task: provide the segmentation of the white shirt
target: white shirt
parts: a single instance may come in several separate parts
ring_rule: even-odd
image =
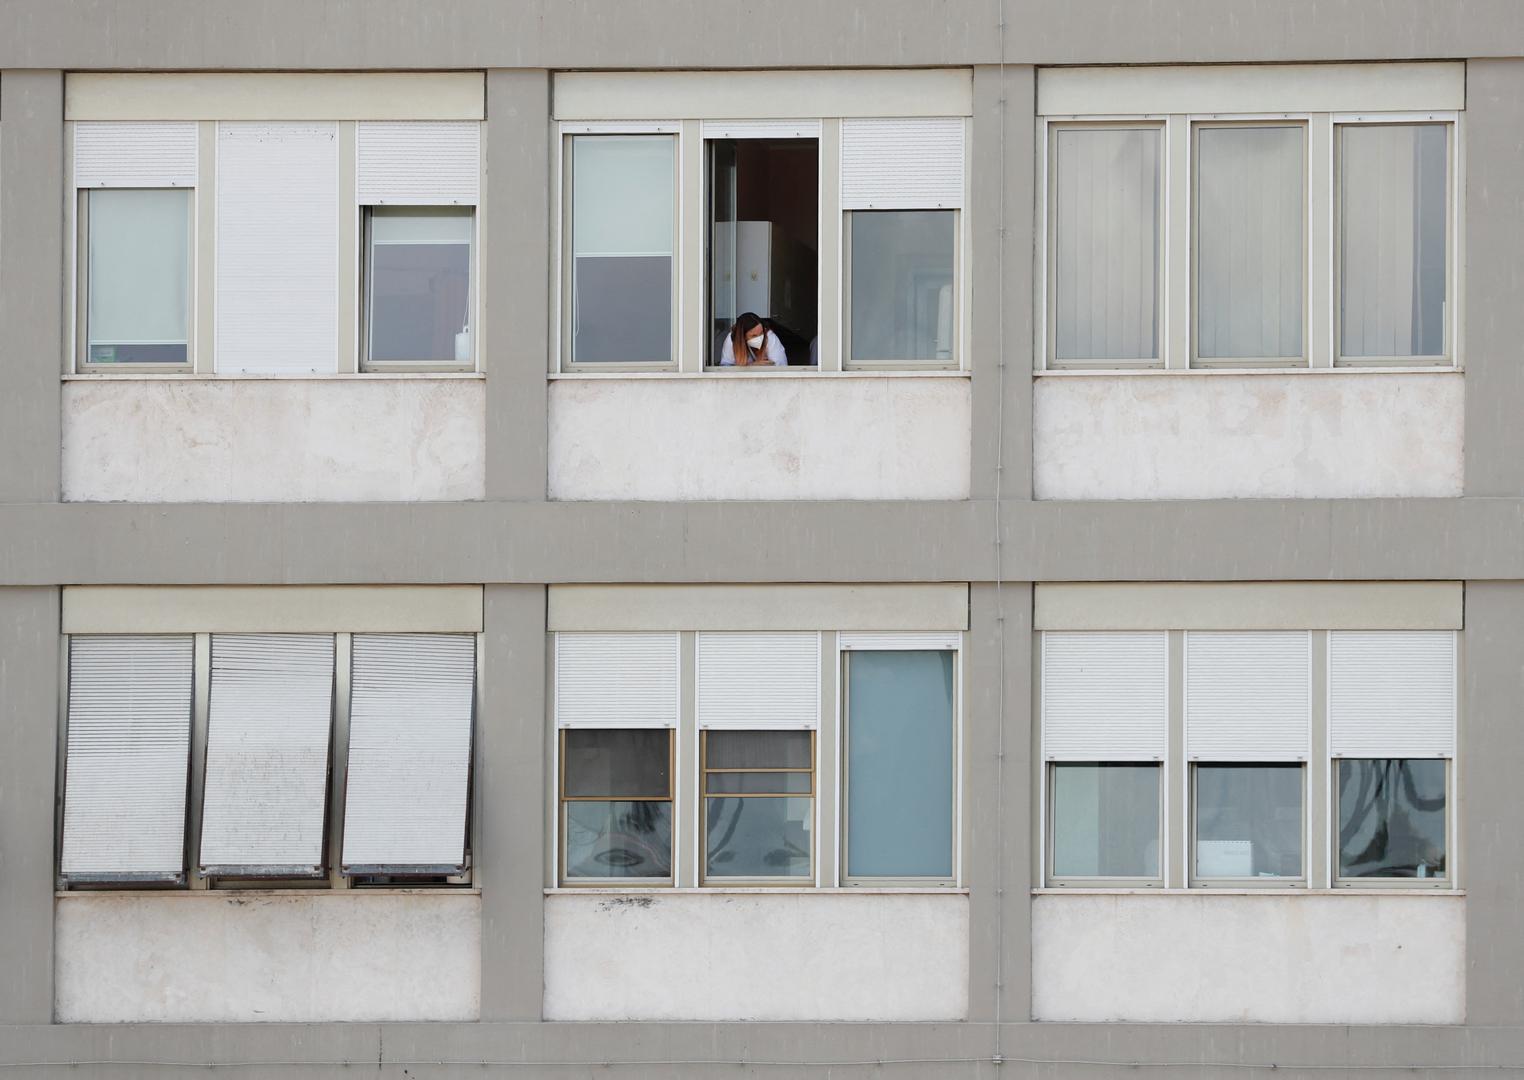
[[[761,357],[772,361],[775,367],[785,367],[788,362],[786,352],[780,340],[773,331],[767,330]],[[722,342],[720,366],[735,366],[735,357],[728,332]],[[767,365],[762,365],[763,369],[767,369]]]

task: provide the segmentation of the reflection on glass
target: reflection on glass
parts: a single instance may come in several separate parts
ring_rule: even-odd
[[[670,795],[670,731],[666,729],[568,729],[563,732],[564,780],[563,796],[570,798],[587,797],[664,798]]]
[[[812,799],[792,797],[751,797],[747,798],[707,798],[705,807],[707,844],[706,877],[768,878],[773,877],[808,877],[811,872]]]
[[[955,318],[954,290],[955,211],[853,211],[850,221],[851,269],[851,360],[858,362],[950,363],[954,356]]]
[[[1053,870],[1054,877],[1159,878],[1160,813],[1159,766],[1152,764],[1083,764],[1054,764],[1051,775]]]
[[[87,292],[86,334],[88,360],[93,363],[184,363],[188,358],[189,294],[189,223],[190,191],[184,190],[125,189],[88,191]]]
[[[1440,878],[1446,877],[1446,761],[1436,759],[1341,759],[1338,763],[1339,877]]]
[[[1195,766],[1196,876],[1205,878],[1300,877],[1302,873],[1302,767],[1297,764],[1213,764]]]
[[[472,218],[470,210],[419,208],[377,208],[371,211],[370,235],[368,344],[370,361],[428,363],[468,363],[471,357],[469,315]]]
[[[570,801],[565,803],[566,878],[669,878],[671,874],[671,803],[663,801]]]

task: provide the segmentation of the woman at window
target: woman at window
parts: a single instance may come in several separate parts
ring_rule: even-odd
[[[767,321],[752,312],[746,312],[739,316],[727,334],[728,342],[720,351],[720,365],[725,366],[787,366],[788,360],[784,345]]]

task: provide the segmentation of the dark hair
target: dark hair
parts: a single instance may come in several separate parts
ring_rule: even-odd
[[[746,339],[753,328],[760,327],[766,332],[769,328],[767,322],[753,312],[748,311],[737,317],[729,333],[730,342],[733,359],[739,364],[746,355]]]

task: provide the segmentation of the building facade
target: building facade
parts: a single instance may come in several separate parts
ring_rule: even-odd
[[[150,3],[115,6],[12,0],[0,20],[0,1064],[20,1075],[480,1076],[1119,1076],[1524,1071],[1524,848],[1516,840],[1524,656],[1524,278],[1524,12],[1499,1],[1296,2],[827,4]]]

